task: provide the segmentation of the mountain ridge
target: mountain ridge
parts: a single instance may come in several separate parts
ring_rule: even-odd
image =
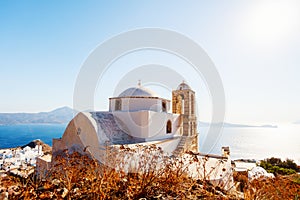
[[[48,112],[30,113],[0,113],[0,125],[13,125],[22,124],[39,123],[41,124],[45,123],[52,124],[62,124],[67,123],[73,118],[76,113],[74,110],[66,106],[65,106],[53,110]]]
[[[67,123],[74,117],[77,112],[72,109],[72,108],[65,106],[64,107],[60,107],[55,109],[48,112],[28,113],[21,112],[19,113],[0,113],[0,125],[8,125],[29,124],[33,124],[37,123],[42,124],[63,124]],[[223,127],[234,127],[238,128],[247,127],[252,127],[273,128],[277,128],[277,125],[250,125],[240,124],[230,123],[224,122]],[[222,124],[220,123],[215,123],[211,124],[211,123],[200,121],[198,121],[198,126],[201,127],[209,127],[210,125],[214,126],[218,126]]]

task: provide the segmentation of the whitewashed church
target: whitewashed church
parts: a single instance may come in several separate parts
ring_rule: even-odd
[[[109,98],[109,111],[89,112],[80,112],[69,123],[61,139],[53,139],[52,156],[51,160],[42,157],[37,159],[37,172],[40,173],[49,169],[55,160],[55,155],[60,154],[67,149],[69,153],[76,152],[89,155],[101,162],[105,162],[107,146],[117,147],[125,144],[134,148],[140,145],[150,145],[154,144],[169,155],[178,156],[188,156],[191,154],[180,154],[189,151],[194,152],[201,164],[200,166],[195,163],[189,166],[190,176],[197,179],[206,179],[217,186],[223,185],[223,189],[230,190],[233,186],[233,176],[229,149],[228,147],[222,148],[222,156],[199,153],[198,146],[197,120],[195,112],[195,92],[186,83],[182,82],[172,93],[172,100],[161,98],[152,91],[144,87],[139,82],[138,86],[127,89],[116,97]],[[209,178],[206,177],[209,172],[210,174]]]
[[[198,144],[197,121],[195,110],[195,93],[186,83],[182,82],[177,89],[172,92],[172,101],[159,97],[152,91],[144,87],[139,83],[137,87],[128,88],[117,97],[109,98],[109,111],[91,112],[80,112],[68,125],[62,138],[53,140],[53,153],[59,153],[65,149],[81,152],[85,147],[89,147],[89,152],[97,159],[101,161],[101,151],[107,144],[114,145],[144,143],[155,144],[160,147],[166,152],[176,155],[183,151],[191,151],[198,152]]]

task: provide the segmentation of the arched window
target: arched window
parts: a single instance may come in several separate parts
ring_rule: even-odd
[[[166,129],[166,133],[172,133],[172,124],[170,120],[168,120],[167,123]]]

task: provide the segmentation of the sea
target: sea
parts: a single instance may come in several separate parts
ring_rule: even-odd
[[[24,124],[20,125],[1,125],[0,128],[0,149],[7,148],[11,148],[25,145],[32,141],[36,139],[40,139],[47,144],[51,146],[52,146],[52,139],[54,138],[58,138],[62,137],[62,136],[67,125],[68,124]]]
[[[221,154],[221,148],[224,146],[230,146],[230,155],[233,160],[238,159],[250,159],[261,160],[267,158],[273,157],[280,158],[284,160],[287,158],[292,159],[300,166],[300,124],[281,124],[277,128],[255,127],[225,127],[218,135],[218,137],[213,138],[208,135],[208,127],[200,127],[199,144],[200,152],[215,154]],[[206,143],[214,145],[207,146]]]
[[[250,159],[261,160],[266,158],[275,157],[283,159],[289,158],[294,160],[298,164],[300,165],[300,125],[289,124],[287,125],[280,125],[276,128],[250,127],[225,127],[218,135],[218,137],[211,137],[208,133],[208,127],[199,127],[199,148],[202,153],[215,154],[221,155],[221,148],[224,146],[230,146],[231,159]],[[10,148],[24,145],[36,139],[40,139],[51,147],[53,138],[61,138],[67,125],[68,124],[27,124],[25,125],[4,125],[0,126],[0,149],[6,148]],[[213,144],[209,146],[206,144]]]

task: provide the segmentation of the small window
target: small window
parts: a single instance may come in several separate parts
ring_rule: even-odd
[[[77,131],[77,135],[80,135],[81,131],[81,128],[78,128]]]
[[[116,112],[117,110],[121,110],[122,104],[121,99],[116,99],[115,102],[115,108]]]
[[[166,133],[172,133],[172,124],[170,120],[168,120],[167,123],[166,129]]]
[[[164,101],[162,101],[162,112],[166,112],[167,111],[166,106],[166,102]]]

